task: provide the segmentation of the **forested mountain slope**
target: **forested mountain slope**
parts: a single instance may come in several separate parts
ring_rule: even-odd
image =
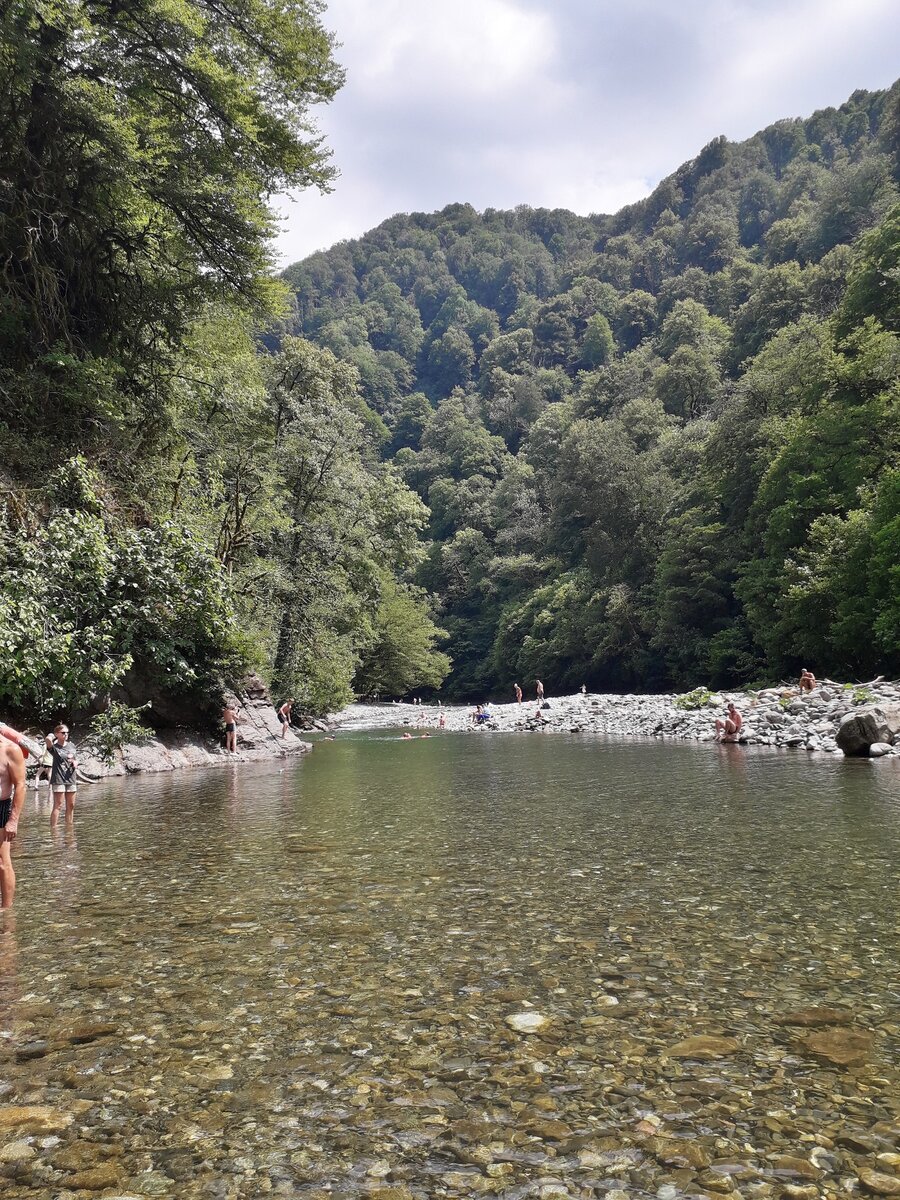
[[[744,682],[794,671],[802,663],[838,675],[900,670],[900,153],[898,147],[900,85],[885,92],[857,92],[842,107],[779,122],[739,145],[718,137],[640,202],[610,216],[579,217],[562,210],[485,211],[456,203],[435,214],[397,215],[358,240],[340,244],[285,271],[297,301],[287,328],[357,366],[364,397],[385,423],[380,452],[429,506],[431,547],[417,577],[436,596],[454,665],[447,688],[458,696],[477,696],[538,675],[555,687],[644,688]]]
[[[129,734],[139,707],[157,724],[203,725],[221,702],[221,689],[254,668],[301,709],[321,712],[351,699],[351,685],[393,691],[440,682],[448,668],[422,591],[411,578],[425,551],[420,535],[428,512],[379,451],[386,427],[361,396],[356,370],[306,341],[284,338],[277,355],[264,351],[260,335],[287,310],[287,289],[273,277],[269,196],[285,189],[327,185],[334,173],[307,110],[334,95],[342,80],[316,1],[246,0],[237,8],[208,0],[182,0],[177,4],[45,4],[21,0],[0,7],[0,629],[0,718],[103,713],[108,735]]]

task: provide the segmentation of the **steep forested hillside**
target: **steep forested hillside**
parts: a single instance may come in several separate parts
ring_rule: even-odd
[[[436,597],[454,664],[449,690],[474,697],[538,675],[555,686],[639,687],[735,684],[794,671],[802,663],[841,675],[900,669],[900,218],[899,85],[886,92],[857,92],[840,108],[778,123],[739,145],[718,137],[641,201],[612,216],[579,217],[562,210],[485,211],[454,203],[439,213],[395,216],[362,238],[315,255],[284,273],[297,298],[287,327],[357,367],[364,397],[385,423],[380,450],[430,508],[430,549],[417,577]]]
[[[333,175],[326,150],[310,130],[307,109],[333,95],[342,82],[316,0],[246,0],[237,8],[210,0],[181,0],[176,4],[48,4],[19,0],[0,6],[0,626],[0,716],[107,711],[107,732],[130,728],[136,708],[151,702],[155,722],[198,723],[222,689],[253,667],[304,708],[321,711],[350,699],[352,679],[385,691],[441,681],[447,667],[422,591],[411,578],[425,552],[419,534],[428,513],[379,451],[386,427],[361,396],[356,370],[301,339],[284,339],[277,355],[263,351],[260,334],[286,310],[286,289],[272,273],[270,194],[292,187],[327,186]]]
[[[308,709],[325,710],[360,692],[398,693],[441,685],[453,657],[450,693],[470,697],[539,675],[552,686],[735,683],[809,666],[837,673],[900,670],[900,194],[899,91],[855,94],[842,108],[779,123],[739,146],[718,138],[641,202],[614,215],[584,218],[559,210],[475,211],[466,204],[397,218],[273,277],[267,196],[290,187],[328,186],[333,172],[307,113],[342,83],[317,1],[246,0],[239,14],[210,0],[151,6],[47,5],[18,0],[0,11],[0,710],[47,714],[117,705],[123,725],[150,699],[157,722],[190,720],[251,666]]]

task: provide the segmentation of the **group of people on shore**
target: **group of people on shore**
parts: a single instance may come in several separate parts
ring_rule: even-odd
[[[241,710],[237,703],[229,701],[222,710],[222,720],[224,724],[224,749],[231,753],[237,753],[237,726]],[[293,706],[296,700],[292,697],[284,701],[276,711],[281,723],[280,737],[283,739],[287,734],[291,726]]]
[[[544,683],[539,679],[535,679],[536,700],[540,702],[544,700],[545,696]],[[523,690],[517,681],[513,683],[513,688],[515,699],[518,704],[522,703],[524,695]]]
[[[729,701],[726,707],[726,716],[715,720],[715,736],[716,740],[728,742],[738,741],[743,727],[743,717],[733,702]],[[817,680],[813,673],[804,667],[801,671],[798,683],[799,689],[799,694],[810,693],[817,687]]]

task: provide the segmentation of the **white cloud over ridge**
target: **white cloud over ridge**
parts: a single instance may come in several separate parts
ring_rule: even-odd
[[[280,204],[283,220],[277,247],[284,265],[345,238],[357,237],[395,212],[432,211],[461,200],[479,207],[511,208],[518,204],[569,208],[580,213],[611,212],[637,199],[720,132],[737,141],[782,117],[808,115],[815,109],[840,104],[854,89],[886,87],[899,74],[895,49],[900,43],[900,5],[888,0],[629,0],[364,0],[331,0],[323,20],[341,44],[336,57],[347,69],[347,83],[331,106],[316,114],[341,174],[331,195],[308,192]]]

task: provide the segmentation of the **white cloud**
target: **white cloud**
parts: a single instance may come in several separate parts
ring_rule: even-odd
[[[358,71],[361,90],[382,95],[384,89],[411,95],[418,85],[428,90],[441,86],[445,100],[456,94],[487,99],[529,80],[553,55],[553,24],[548,14],[524,12],[505,0],[458,0],[452,5],[439,3],[413,4],[401,0],[375,5],[354,0],[330,6],[330,14],[337,17],[340,9],[352,20],[352,30],[344,39],[347,46],[366,50]]]
[[[738,140],[783,116],[806,115],[819,107],[839,104],[857,87],[886,87],[898,73],[893,49],[900,41],[900,5],[888,0],[639,0],[429,0],[332,0],[323,19],[342,44],[337,57],[349,70],[346,86],[319,120],[342,176],[329,197],[310,193],[280,204],[286,219],[277,244],[284,263],[364,232],[397,211],[430,211],[458,201],[503,208],[520,203],[607,213],[635,200],[720,132]]]

